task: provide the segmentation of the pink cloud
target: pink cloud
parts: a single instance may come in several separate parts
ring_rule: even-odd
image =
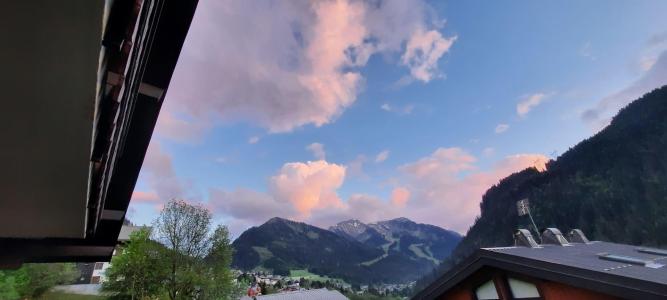
[[[544,170],[549,159],[545,155],[535,154],[521,154],[508,156],[500,160],[489,170],[481,170],[473,163],[477,160],[471,155],[459,148],[440,148],[432,154],[413,163],[399,168],[407,177],[407,187],[411,193],[410,200],[404,210],[407,217],[458,231],[464,233],[479,213],[479,204],[485,191],[505,177],[515,172],[531,167]]]
[[[149,145],[142,167],[140,176],[145,179],[152,191],[148,193],[138,191],[133,194],[133,200],[135,195],[145,200],[150,198],[152,202],[164,202],[176,198],[182,198],[187,188],[187,184],[177,176],[172,164],[172,157],[163,150],[159,142],[153,139]]]
[[[137,191],[135,190],[132,194],[131,201],[133,204],[136,203],[154,203],[159,201],[159,198],[156,192],[151,192]]]
[[[453,42],[453,38],[445,38],[437,30],[443,24],[435,18],[425,1],[392,1],[377,3],[347,0],[325,1],[280,1],[274,2],[222,1],[202,1],[196,13],[174,75],[156,131],[158,136],[184,141],[195,139],[212,127],[231,122],[246,122],[265,128],[270,132],[287,132],[306,125],[322,126],[332,122],[355,102],[364,81],[360,70],[374,53],[403,54],[405,62],[391,60],[387,62],[406,65],[415,76],[426,81],[437,74],[437,61]]]
[[[397,187],[392,190],[391,197],[391,203],[396,206],[402,207],[406,207],[405,206],[408,201],[410,197],[410,192],[407,188],[403,187]]]
[[[401,170],[418,178],[445,176],[456,173],[475,169],[474,163],[476,162],[476,158],[460,148],[439,148],[429,156],[420,159],[416,162],[407,164],[400,167]]]
[[[544,171],[549,158],[539,154],[520,154],[504,157],[487,170],[482,170],[477,164],[477,158],[460,148],[438,148],[432,154],[397,168],[403,176],[390,183],[393,187],[388,200],[366,194],[354,194],[345,200],[338,196],[338,190],[344,185],[347,167],[323,160],[285,163],[269,180],[269,188],[267,193],[240,188],[230,191],[215,189],[209,191],[209,206],[215,213],[229,217],[238,228],[259,224],[274,216],[284,217],[302,221],[326,228],[340,221],[353,218],[368,222],[403,216],[419,222],[432,224],[464,233],[479,213],[479,206],[483,193],[503,178],[515,172],[531,167]]]
[[[285,164],[278,173],[270,179],[271,194],[280,201],[291,203],[299,213],[299,217],[303,219],[309,217],[312,210],[318,209],[342,207],[341,201],[336,192],[343,183],[345,175],[345,167],[340,165],[329,163],[323,160],[305,163],[297,162]]]

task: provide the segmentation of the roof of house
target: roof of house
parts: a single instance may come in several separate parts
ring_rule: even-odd
[[[477,251],[474,255],[455,267],[412,299],[433,299],[447,291],[483,267],[496,268],[599,292],[628,298],[663,299],[667,296],[667,265],[667,253],[663,250],[606,242],[594,241],[587,243],[571,243],[567,246],[555,245],[541,245],[537,248],[524,247],[520,246],[512,247],[484,248]],[[658,253],[646,253],[645,249]]]
[[[134,232],[143,228],[145,227],[137,226],[131,226],[123,225],[121,228],[118,238],[118,242],[126,242],[130,240],[130,235]]]
[[[290,300],[342,300],[349,299],[336,290],[330,290],[324,288],[320,289],[316,289],[297,291],[274,294],[259,296],[256,298],[259,300],[283,300],[281,299]],[[246,296],[240,299],[244,300],[248,300],[252,298]]]

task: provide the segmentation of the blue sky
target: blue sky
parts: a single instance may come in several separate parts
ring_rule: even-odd
[[[666,60],[659,57],[667,48],[667,2],[661,1],[373,1],[342,0],[318,2],[257,1],[253,2],[201,1],[169,90],[135,193],[129,218],[138,223],[150,223],[168,198],[181,198],[210,207],[217,221],[229,226],[234,235],[275,215],[300,220],[324,227],[352,217],[368,222],[400,216],[464,232],[474,219],[482,193],[501,178],[532,165],[542,170],[544,163],[599,130],[618,109],[640,95],[667,82]]]

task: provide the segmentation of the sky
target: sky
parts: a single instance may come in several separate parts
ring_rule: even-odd
[[[622,106],[667,82],[667,1],[416,1],[344,0],[318,1],[242,1],[200,0],[168,92],[129,207],[128,218],[136,224],[150,224],[168,200],[178,198],[210,209],[215,223],[227,225],[234,236],[275,216],[306,222],[324,228],[351,218],[369,222],[401,217],[465,233],[479,214],[479,203],[485,191],[504,177],[531,166],[543,171],[547,162],[603,128]]]

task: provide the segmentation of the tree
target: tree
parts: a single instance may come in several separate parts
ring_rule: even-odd
[[[72,283],[78,276],[78,272],[73,264],[69,263],[36,263],[34,264],[24,264],[22,267],[25,271],[28,280],[19,288],[19,292],[23,297],[32,298],[37,298],[54,286],[58,284]]]
[[[206,209],[197,205],[191,205],[181,200],[173,200],[166,204],[155,223],[155,232],[157,240],[165,246],[163,253],[167,269],[165,288],[170,299],[224,299],[230,297],[233,289],[232,276],[229,270],[232,252],[226,227],[220,226],[211,232],[211,213]]]
[[[18,291],[27,283],[28,279],[24,269],[20,269],[16,271],[0,271],[0,299],[19,299],[21,296]]]
[[[160,257],[160,249],[163,247],[150,239],[150,229],[143,228],[130,234],[130,239],[126,246],[117,250],[121,253],[113,257],[110,267],[105,271],[107,279],[102,286],[103,291],[110,293],[113,298],[122,299],[142,299],[155,297],[160,295],[161,289],[167,273],[163,261]]]
[[[14,270],[0,271],[0,299],[32,299],[40,297],[41,295],[55,285],[70,283],[74,281],[79,274],[73,264],[57,263],[39,263],[37,264],[24,264],[21,268]]]

